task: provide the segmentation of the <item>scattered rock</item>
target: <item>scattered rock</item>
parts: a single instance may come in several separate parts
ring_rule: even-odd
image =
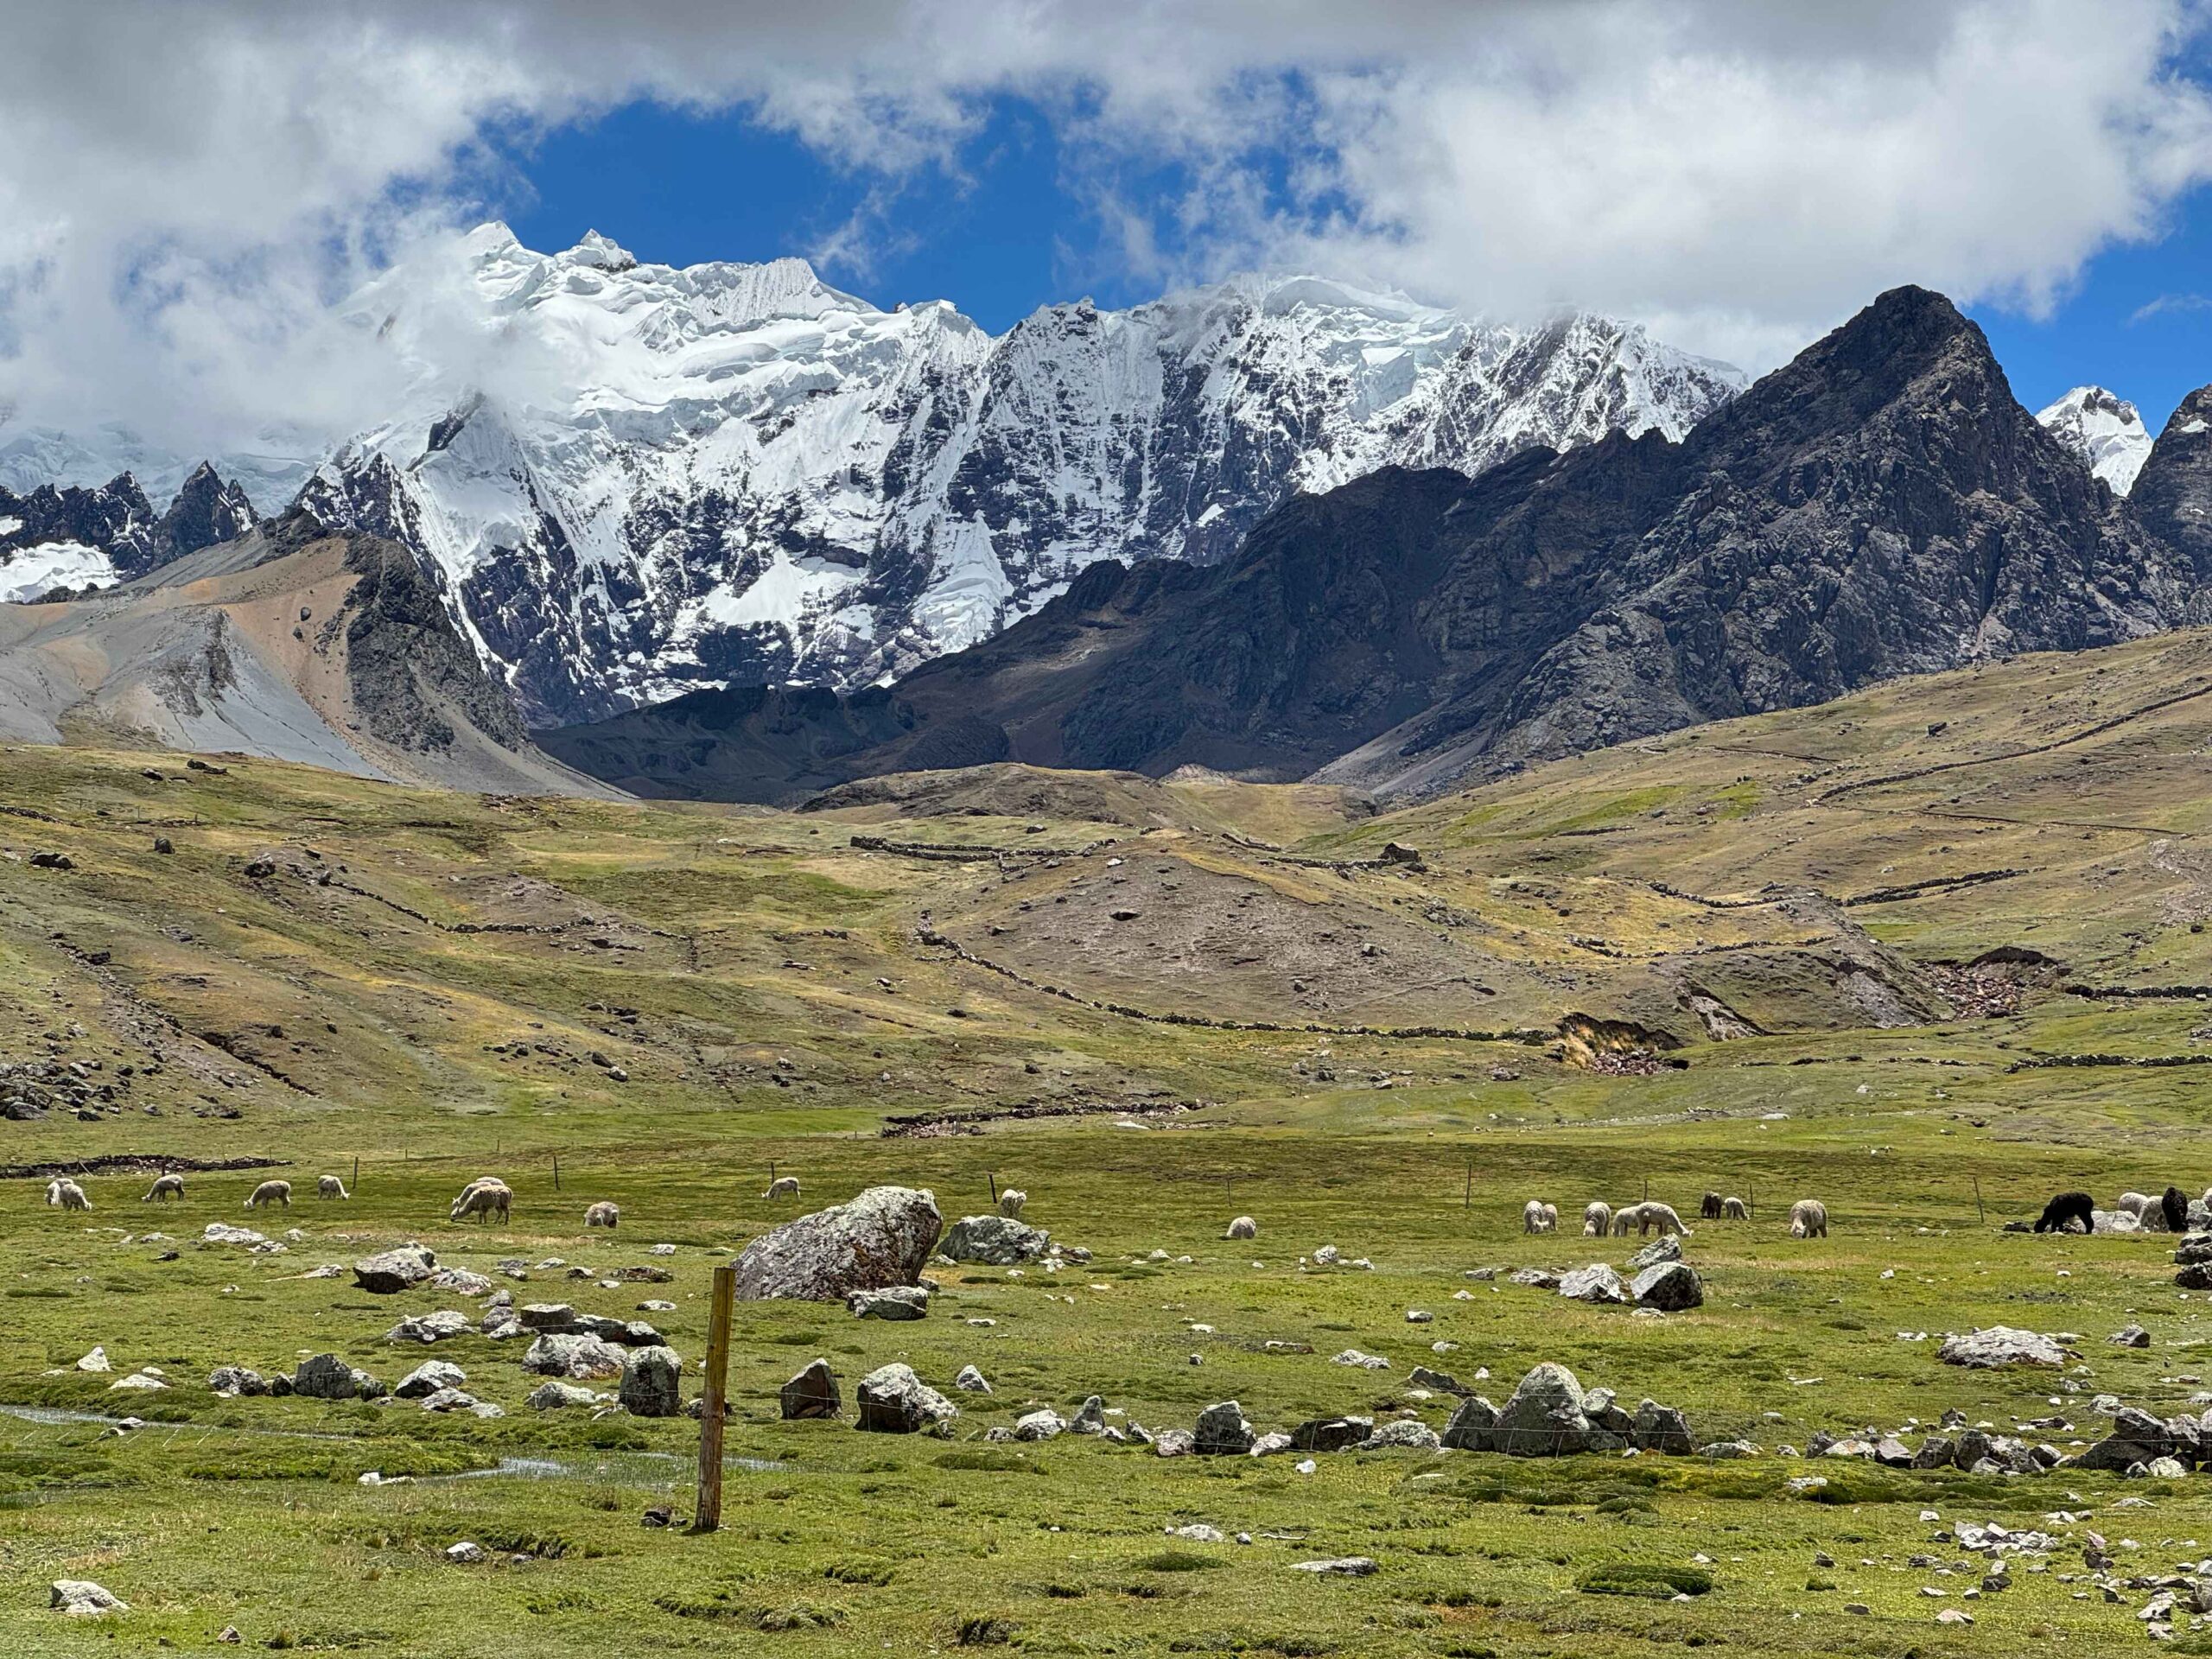
[[[526,1396],[525,1403],[532,1408],[542,1411],[575,1407],[593,1407],[600,1403],[602,1396],[590,1389],[557,1380],[548,1380]]]
[[[292,1391],[298,1395],[330,1400],[365,1400],[382,1397],[387,1391],[384,1384],[365,1371],[358,1370],[337,1354],[327,1352],[300,1361],[292,1381]]]
[[[865,1431],[906,1433],[938,1429],[957,1421],[959,1410],[950,1401],[922,1383],[909,1366],[894,1363],[878,1369],[862,1379],[856,1389],[859,1412],[856,1427]]]
[[[944,1255],[957,1262],[1006,1267],[1041,1260],[1051,1252],[1050,1233],[1010,1217],[993,1213],[963,1217],[946,1231],[940,1249]]]
[[[60,1580],[51,1583],[49,1608],[73,1618],[93,1618],[121,1614],[130,1611],[128,1605],[92,1580]]]
[[[391,1391],[399,1399],[425,1398],[444,1389],[456,1389],[467,1380],[461,1367],[442,1360],[432,1359],[426,1362],[402,1379]]]
[[[1682,1249],[1680,1236],[1663,1234],[1652,1242],[1636,1251],[1630,1258],[1628,1265],[1632,1271],[1641,1271],[1663,1263],[1681,1262],[1682,1258]]]
[[[1376,1563],[1370,1557],[1355,1556],[1341,1558],[1302,1561],[1293,1564],[1292,1570],[1326,1575],[1362,1576],[1372,1575],[1378,1570]]]
[[[1192,1449],[1201,1454],[1243,1454],[1250,1451],[1255,1438],[1255,1431],[1244,1416],[1237,1402],[1232,1400],[1211,1405],[1199,1414],[1192,1437]]]
[[[618,1390],[618,1401],[634,1415],[643,1417],[675,1417],[683,1410],[678,1382],[683,1363],[674,1350],[663,1345],[649,1345],[632,1350],[623,1363]]]
[[[449,1309],[404,1318],[386,1333],[386,1340],[393,1342],[413,1342],[428,1344],[466,1334],[473,1328],[468,1315]]]
[[[1701,1281],[1694,1270],[1685,1262],[1676,1261],[1656,1263],[1636,1274],[1630,1291],[1639,1308],[1652,1308],[1669,1313],[1685,1311],[1700,1306],[1704,1300]]]
[[[1556,1456],[1579,1453],[1589,1449],[1590,1423],[1585,1410],[1583,1392],[1573,1374],[1562,1365],[1547,1362],[1534,1368],[1524,1376],[1499,1414],[1493,1432],[1496,1449],[1516,1456]]]
[[[963,1367],[955,1378],[955,1387],[963,1391],[989,1395],[992,1391],[991,1387],[976,1366],[970,1364]]]
[[[789,1421],[834,1418],[838,1415],[842,1403],[836,1374],[826,1358],[817,1357],[788,1380],[779,1390],[782,1419]]]
[[[1628,1301],[1628,1294],[1617,1273],[1608,1264],[1594,1263],[1584,1268],[1568,1273],[1557,1281],[1557,1293],[1562,1297],[1592,1304],[1620,1304]]]
[[[367,1256],[356,1262],[353,1269],[357,1287],[371,1294],[385,1294],[400,1293],[428,1281],[437,1271],[435,1255],[423,1246],[411,1243]]]
[[[926,1317],[931,1294],[928,1287],[920,1286],[892,1286],[880,1289],[855,1291],[847,1300],[855,1318],[894,1320],[916,1320]]]
[[[612,1378],[620,1376],[626,1360],[623,1350],[599,1338],[580,1333],[543,1332],[536,1337],[522,1362],[522,1369],[533,1374],[581,1380]]]

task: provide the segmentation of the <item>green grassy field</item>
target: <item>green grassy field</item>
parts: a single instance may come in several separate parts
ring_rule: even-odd
[[[2072,1450],[2103,1433],[2100,1393],[2168,1414],[2202,1407],[2208,1303],[2174,1288],[2168,1239],[2005,1234],[2053,1192],[2212,1185],[2203,1066],[2049,1062],[2209,1056],[2206,765],[2212,645],[2186,634],[2086,657],[2027,661],[1607,752],[1381,818],[1329,796],[1208,781],[1090,791],[1093,820],[963,811],[805,813],[433,796],[245,760],[203,773],[173,756],[23,748],[0,758],[0,1060],[81,1065],[114,1098],[0,1126],[0,1164],[86,1167],[91,1215],[43,1206],[43,1173],[0,1181],[0,1654],[212,1653],[226,1625],[249,1647],[403,1655],[907,1651],[1001,1644],[1041,1653],[1451,1655],[2104,1653],[2143,1642],[2136,1588],[2109,1602],[2080,1562],[2088,1528],[2112,1540],[2120,1578],[2162,1576],[2212,1553],[2212,1486],[2069,1471],[2003,1479],[1785,1457],[1818,1433],[1932,1424],[1948,1409]],[[949,1219],[987,1208],[994,1180],[1031,1194],[1026,1217],[1094,1256],[1055,1274],[941,1266],[931,1318],[898,1325],[787,1302],[738,1308],[725,1527],[709,1537],[642,1525],[650,1505],[690,1515],[696,1423],[528,1409],[520,1344],[386,1342],[402,1314],[474,1303],[429,1291],[374,1298],[308,1271],[413,1238],[458,1266],[536,1262],[516,1296],[652,1319],[690,1363],[703,1348],[709,1270],[769,1225],[881,1181],[930,1186]],[[1233,1397],[1262,1430],[1340,1412],[1447,1416],[1407,1375],[1427,1363],[1502,1401],[1540,1360],[1688,1410],[1699,1441],[1750,1439],[1748,1461],[1389,1452],[1173,1460],[1089,1440],[994,1445],[983,1431],[1090,1395],[1155,1429]],[[1752,1198],[1755,1220],[1691,1224],[1706,1305],[1660,1320],[1468,1273],[1624,1261],[1637,1242],[1521,1235],[1522,1202],[1663,1198],[1691,1215],[1707,1188]],[[776,1387],[817,1354],[845,1381],[900,1359],[942,1389],[971,1362],[992,1381],[944,1440],[777,1421]],[[209,1393],[218,1364],[278,1371],[327,1350],[391,1382],[427,1357],[454,1361],[503,1419]],[[2066,1373],[1971,1373],[1936,1363],[1942,1334],[1998,1322],[2079,1337]],[[1986,1597],[1945,1528],[2044,1525],[2062,1547]],[[190,1173],[184,1204],[141,1206],[147,1175],[99,1166],[115,1157],[273,1160],[279,1167]],[[67,1621],[44,1605],[55,1578],[92,1578],[132,1605],[119,1619]],[[449,1225],[451,1195],[481,1172],[516,1189],[508,1227]],[[213,1220],[302,1234],[272,1255],[195,1243]],[[1618,1594],[1624,1565],[1705,1574],[1687,1599]],[[1829,1205],[1831,1238],[1791,1241],[1785,1212],[1802,1195]],[[2034,954],[1967,994],[1957,965],[2001,946]],[[291,1211],[247,1217],[244,1196],[267,1173],[296,1183]],[[899,1116],[975,1113],[964,1134],[885,1135]],[[1005,851],[958,861],[852,843],[855,836]],[[1364,1554],[1372,1577],[1314,1577],[1294,1562]],[[652,1261],[675,1281],[601,1288],[599,1275]],[[1610,1022],[1628,1063],[1588,1065],[1592,1021]],[[119,1395],[113,1378],[150,1364],[172,1387]],[[762,1198],[772,1170],[802,1178],[800,1205]],[[582,1229],[596,1198],[622,1205],[615,1236]],[[344,1205],[308,1197],[324,1172],[354,1185]],[[1325,1243],[1373,1270],[1305,1265]],[[1379,1372],[1331,1363],[1347,1347],[1388,1358]],[[1418,868],[1375,862],[1389,840],[1418,849]],[[1711,1007],[1752,1033],[1713,1041]],[[73,1369],[98,1344],[115,1373]]]

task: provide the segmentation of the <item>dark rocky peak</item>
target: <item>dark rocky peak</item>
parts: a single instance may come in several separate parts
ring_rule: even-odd
[[[151,562],[124,571],[126,575],[137,575],[207,547],[233,540],[254,527],[259,518],[245,493],[237,483],[223,480],[210,463],[203,461],[184,482],[174,501],[153,527]]]
[[[2205,386],[2185,397],[2163,428],[2128,497],[2128,507],[2139,524],[2188,559],[2197,581],[2212,581],[2212,386]]]

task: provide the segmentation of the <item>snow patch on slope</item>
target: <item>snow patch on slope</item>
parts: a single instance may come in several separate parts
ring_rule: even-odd
[[[111,587],[119,577],[108,555],[99,548],[75,542],[50,542],[0,555],[0,603],[20,603],[35,600],[60,588]]]

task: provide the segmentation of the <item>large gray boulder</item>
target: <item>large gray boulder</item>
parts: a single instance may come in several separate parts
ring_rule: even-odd
[[[1328,1452],[1345,1450],[1356,1446],[1374,1431],[1373,1418],[1361,1415],[1349,1415],[1341,1417],[1313,1419],[1300,1423],[1291,1432],[1292,1446],[1300,1451]]]
[[[1050,1250],[1050,1233],[1010,1217],[988,1213],[963,1217],[945,1232],[941,1252],[957,1262],[1003,1267],[1017,1265],[1043,1258]]]
[[[941,1395],[922,1383],[910,1367],[896,1363],[882,1366],[862,1379],[856,1388],[858,1414],[855,1427],[866,1431],[905,1433],[934,1430],[949,1425],[958,1417],[958,1408]]]
[[[544,1332],[536,1338],[522,1360],[523,1370],[534,1374],[574,1380],[613,1378],[620,1376],[626,1358],[623,1350],[598,1338],[581,1333]]]
[[[2020,1365],[2056,1369],[2066,1363],[2066,1350],[2054,1337],[2016,1328],[1999,1325],[1966,1333],[1955,1333],[1945,1338],[1937,1356],[1944,1363],[1975,1369],[2000,1369]]]
[[[1493,1432],[1496,1450],[1518,1456],[1551,1456],[1577,1454],[1589,1449],[1591,1426],[1586,1412],[1583,1391],[1572,1372],[1563,1366],[1549,1362],[1538,1364],[1525,1375],[1498,1415]]]
[[[789,1421],[836,1417],[841,1408],[841,1395],[834,1371],[826,1358],[817,1357],[782,1386],[780,1393],[781,1418]]]
[[[1638,1272],[1662,1263],[1679,1262],[1682,1259],[1682,1248],[1679,1236],[1663,1234],[1631,1255],[1627,1264],[1632,1271]]]
[[[683,1363],[674,1350],[662,1345],[648,1345],[630,1351],[622,1367],[618,1390],[619,1402],[633,1415],[644,1417],[674,1417],[681,1414],[682,1407],[678,1381]]]
[[[1693,1268],[1678,1261],[1656,1263],[1638,1273],[1630,1284],[1630,1293],[1638,1306],[1671,1313],[1688,1310],[1700,1306],[1704,1299],[1701,1281]]]
[[[839,1301],[857,1291],[916,1284],[937,1243],[944,1223],[932,1194],[926,1190],[880,1185],[866,1190],[848,1203],[798,1217],[751,1242],[736,1259],[736,1297],[740,1300],[785,1299]]]
[[[436,1258],[429,1249],[414,1243],[370,1255],[357,1262],[353,1269],[357,1287],[372,1294],[388,1294],[406,1291],[433,1278],[437,1270]]]
[[[292,1392],[301,1396],[329,1400],[364,1400],[381,1397],[386,1391],[385,1386],[368,1373],[356,1369],[337,1354],[323,1352],[300,1362],[294,1376]]]

